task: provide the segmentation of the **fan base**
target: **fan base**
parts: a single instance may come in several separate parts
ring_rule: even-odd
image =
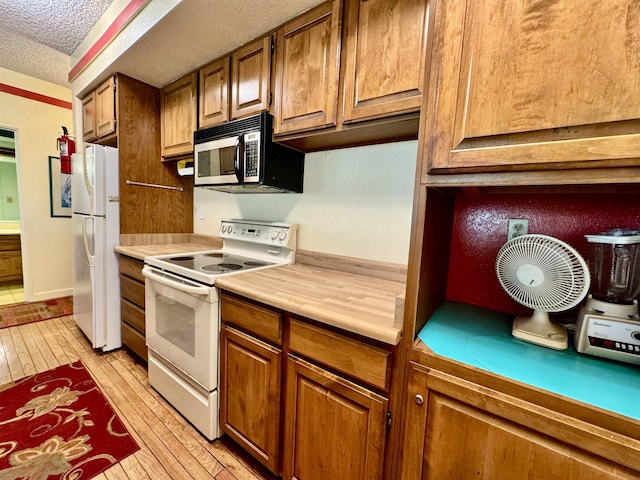
[[[549,320],[545,322],[541,322],[539,318],[531,317],[516,317],[513,323],[512,330],[512,335],[517,338],[528,342],[558,350],[563,350],[568,348],[568,335],[565,327],[554,323]]]

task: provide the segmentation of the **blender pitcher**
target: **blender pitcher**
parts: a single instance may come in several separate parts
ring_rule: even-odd
[[[595,235],[585,235],[589,248],[587,259],[591,276],[591,294],[595,299],[614,304],[633,304],[640,296],[640,232],[621,229],[614,229]]]

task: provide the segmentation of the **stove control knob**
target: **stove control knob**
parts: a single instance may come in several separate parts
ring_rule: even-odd
[[[279,239],[281,240],[285,240],[287,234],[285,230],[281,230],[279,234]]]
[[[636,340],[640,340],[640,331],[634,331],[636,332],[632,332],[631,336]]]
[[[275,230],[274,229],[271,233],[271,238],[272,240],[276,240],[278,237],[278,232]]]

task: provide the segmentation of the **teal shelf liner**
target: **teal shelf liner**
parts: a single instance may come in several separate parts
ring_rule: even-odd
[[[439,355],[509,378],[635,419],[640,420],[640,367],[577,353],[571,342],[567,350],[559,351],[531,344],[512,337],[511,328],[514,316],[459,303],[444,303],[433,315],[417,336],[432,350]]]

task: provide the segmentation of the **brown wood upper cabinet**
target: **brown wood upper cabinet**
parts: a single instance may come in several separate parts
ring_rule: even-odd
[[[117,124],[116,120],[117,116],[116,107],[116,82],[115,77],[110,77],[82,99],[83,141],[99,143],[103,139],[113,137],[116,132]],[[103,142],[110,144],[111,142]]]
[[[269,109],[271,90],[270,86],[271,70],[272,37],[270,35],[247,44],[231,54],[231,71],[232,79],[231,84],[232,88],[231,95],[231,118],[236,119],[256,114]]]
[[[161,154],[163,159],[169,159],[177,157],[193,155],[193,133],[196,128],[197,116],[196,92],[197,88],[197,73],[191,73],[169,84],[161,89],[161,133],[162,145]]]
[[[341,22],[341,12],[342,4],[340,0],[326,2],[284,25],[277,31],[275,75],[275,111],[274,134],[280,134],[315,129],[336,125],[338,89]]]
[[[424,0],[346,0],[343,41],[344,69],[343,75],[344,83],[343,118],[344,123],[418,111],[421,105],[427,37],[428,2]]]
[[[199,70],[199,107],[198,128],[203,128],[218,125],[233,119],[237,119],[256,114],[269,109],[271,93],[271,79],[272,35],[267,35],[243,46],[229,55],[214,61]]]
[[[537,170],[549,168],[620,166],[636,165],[640,156],[640,36],[640,9],[636,0],[542,2],[489,0],[481,2],[461,2],[457,0],[434,0],[435,22],[428,97],[425,110],[425,159],[423,173],[446,173],[450,169],[464,168],[479,170]]]
[[[230,56],[212,62],[199,70],[198,74],[199,78],[199,92],[198,97],[199,107],[198,128],[208,127],[220,124],[228,121],[230,117],[229,106],[229,88],[230,66]]]

